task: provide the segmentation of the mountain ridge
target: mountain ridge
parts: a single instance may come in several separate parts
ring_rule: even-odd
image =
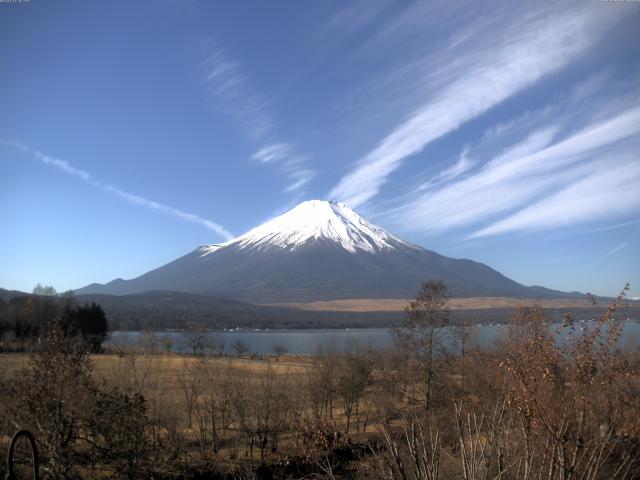
[[[541,287],[522,285],[484,264],[467,259],[453,259],[413,244],[364,219],[344,204],[317,200],[309,200],[225,243],[201,246],[177,259],[130,280],[116,279],[104,285],[92,284],[77,290],[77,294],[100,293],[118,295],[134,294],[152,290],[167,290],[221,297],[251,303],[306,302],[310,301],[355,298],[412,298],[422,282],[430,279],[442,279],[455,297],[490,296],[536,298],[573,297],[574,293],[561,292]]]

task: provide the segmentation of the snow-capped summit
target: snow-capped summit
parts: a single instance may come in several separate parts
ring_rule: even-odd
[[[364,219],[347,206],[339,202],[316,200],[309,200],[301,203],[285,213],[253,229],[241,236],[223,244],[208,245],[200,248],[202,255],[208,255],[224,247],[233,246],[241,248],[263,249],[271,247],[294,249],[311,241],[320,241],[334,243],[352,253],[359,251],[374,253],[378,251],[393,249],[399,246],[411,246],[400,238]]]

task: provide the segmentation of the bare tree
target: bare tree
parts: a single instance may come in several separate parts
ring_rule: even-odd
[[[200,394],[201,387],[200,382],[200,377],[194,367],[185,359],[183,362],[178,381],[179,385],[184,397],[187,417],[187,424],[188,428],[192,428],[192,422],[194,410],[196,407],[196,403]]]
[[[333,417],[334,398],[337,389],[336,385],[337,381],[336,374],[339,368],[335,345],[326,350],[320,346],[314,359],[313,366],[307,374],[305,388],[312,411],[316,421],[322,420],[326,422]]]
[[[446,285],[441,281],[429,281],[424,283],[416,297],[405,310],[407,318],[398,326],[393,328],[392,331],[397,343],[404,352],[417,363],[419,374],[419,383],[423,389],[425,409],[429,409],[431,405],[434,374],[434,358],[436,351],[437,336],[440,328],[449,323],[448,294]]]
[[[288,391],[287,374],[277,374],[270,366],[265,373],[260,375],[258,382],[249,382],[246,378],[236,381],[233,398],[234,411],[247,446],[251,460],[253,455],[253,449],[257,447],[260,452],[261,461],[264,462],[266,453],[269,446],[275,452],[278,445],[278,439],[286,427],[286,420],[291,412]]]
[[[541,307],[521,307],[515,312],[507,334],[501,365],[507,373],[507,402],[514,416],[521,449],[517,452],[518,478],[539,478],[539,471],[547,472],[545,478],[563,480],[578,478],[636,478],[640,472],[640,444],[628,442],[629,435],[637,438],[640,427],[637,398],[637,380],[628,382],[630,367],[621,354],[618,343],[623,323],[613,317],[623,300],[626,288],[592,325],[585,325],[578,332],[570,315],[565,316],[565,323],[556,329],[565,331],[567,344],[559,346]]]
[[[207,331],[203,326],[192,322],[188,322],[185,329],[182,334],[183,340],[187,348],[191,351],[194,356],[204,354],[204,350],[206,346],[206,337]]]
[[[57,292],[54,287],[50,286],[43,286],[42,284],[38,283],[33,289],[33,294],[41,296],[53,296],[57,295]]]
[[[346,419],[346,434],[349,433],[352,418],[354,413],[357,421],[356,426],[357,432],[360,416],[361,400],[372,381],[373,365],[372,356],[369,350],[365,349],[355,342],[349,342],[345,353],[341,359],[342,361],[338,373],[337,390],[339,395],[342,400],[343,409]]]
[[[160,338],[160,342],[167,356],[170,354],[173,348],[173,339],[168,335],[164,335]]]
[[[239,358],[240,358],[244,355],[246,355],[249,351],[249,346],[243,341],[239,339],[238,339],[233,343],[232,347],[238,357]]]
[[[219,357],[223,356],[225,353],[226,343],[226,339],[223,332],[217,331],[210,339],[209,345],[211,349],[214,356]]]
[[[234,374],[232,365],[230,364],[223,367],[217,362],[213,362],[203,358],[198,365],[199,375],[202,379],[202,396],[203,408],[197,412],[203,416],[203,421],[200,421],[201,437],[201,442],[206,443],[206,433],[209,428],[211,432],[211,446],[214,453],[217,453],[219,446],[219,431],[225,432],[228,423],[230,404],[230,395],[229,380]]]
[[[457,325],[453,329],[454,340],[457,344],[458,355],[460,362],[460,368],[461,388],[465,389],[466,365],[465,365],[468,356],[470,347],[472,347],[477,340],[480,331],[473,325],[471,321],[467,320],[462,323]]]
[[[288,349],[285,345],[281,344],[275,344],[271,347],[272,351],[276,356],[276,361],[279,361],[280,357],[285,354],[288,353]]]
[[[88,354],[81,344],[66,337],[61,331],[52,330],[45,339],[41,349],[32,357],[30,371],[23,372],[15,382],[3,388],[6,398],[16,398],[16,402],[4,406],[3,417],[7,418],[16,428],[28,428],[34,432],[46,456],[47,461],[45,468],[52,479],[74,479],[78,469],[74,461],[76,442],[80,441],[83,428],[86,424],[87,415],[95,405],[96,386],[92,378],[93,366]]]
[[[156,332],[149,330],[144,330],[137,339],[137,345],[140,349],[144,355],[156,355],[159,349],[160,340]]]
[[[368,415],[374,415],[377,424],[386,424],[390,422],[392,418],[397,417],[399,408],[402,403],[406,389],[407,378],[404,358],[397,350],[391,348],[375,352],[375,372],[369,392],[365,399],[368,404],[366,407]],[[366,431],[368,419],[366,416],[362,431]]]
[[[407,416],[403,415],[401,419],[402,429],[396,433],[384,425],[382,432],[383,448],[378,458],[380,478],[391,480],[399,479],[436,480],[440,477],[440,469],[441,437],[436,427],[431,424],[427,426],[416,416]]]

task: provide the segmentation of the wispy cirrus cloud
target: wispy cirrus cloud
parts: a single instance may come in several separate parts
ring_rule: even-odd
[[[241,63],[232,59],[220,48],[213,46],[211,40],[205,40],[204,47],[206,54],[201,64],[205,85],[212,100],[216,106],[235,119],[238,124],[242,126],[250,137],[254,139],[261,139],[273,132],[274,123],[267,98],[260,94],[255,92],[248,77],[243,71]]]
[[[137,205],[148,209],[174,217],[187,222],[202,226],[214,232],[227,240],[231,239],[235,236],[221,225],[215,222],[192,213],[170,206],[155,201],[126,191],[114,186],[103,182],[96,178],[89,172],[78,168],[74,166],[69,162],[65,160],[53,157],[32,148],[24,143],[4,140],[0,140],[0,143],[12,147],[30,155],[44,164],[55,168],[65,173],[76,177],[88,184],[96,188],[120,198],[131,204]]]
[[[296,153],[294,148],[290,145],[285,143],[273,143],[265,146],[252,155],[251,159],[263,164],[276,164],[282,173],[288,178],[288,184],[285,189],[285,192],[290,193],[300,192],[315,176],[315,171],[308,167],[305,157]]]
[[[476,238],[519,230],[548,228],[601,218],[638,209],[640,194],[635,186],[640,167],[633,156],[640,131],[640,108],[632,108],[605,119],[594,120],[579,131],[560,137],[560,124],[543,127],[534,131],[518,142],[495,155],[472,173],[462,178],[423,191],[387,212],[396,222],[410,224],[410,229],[421,230],[435,234],[457,228],[477,228],[468,238]],[[487,226],[478,229],[477,225],[483,223]],[[496,220],[499,215],[507,216]]]
[[[429,64],[432,72],[425,76],[424,82],[432,87],[428,98],[404,121],[398,125],[372,150],[357,162],[354,167],[331,189],[329,196],[355,206],[362,205],[377,195],[393,173],[411,156],[420,152],[431,142],[453,131],[551,73],[559,71],[581,55],[597,40],[599,32],[607,28],[617,17],[611,14],[604,15],[596,9],[575,4],[571,10],[557,9],[552,15],[547,12],[510,25],[496,32],[486,32],[475,44],[469,40],[469,34],[461,35],[459,43],[467,46],[466,51],[460,53],[457,43],[443,53],[436,54],[436,59]],[[418,62],[419,69],[424,69],[424,62]],[[395,23],[411,21],[408,17]],[[453,51],[459,52],[459,56],[451,56]],[[390,36],[401,29],[391,30]],[[469,31],[476,31],[472,24]]]
[[[476,164],[478,163],[469,156],[469,148],[465,146],[457,162],[441,171],[427,181],[423,183],[411,193],[414,194],[421,191],[425,191],[435,187],[437,185],[451,181],[472,169]]]
[[[240,62],[232,59],[220,48],[212,46],[212,42],[209,40],[205,42],[206,57],[202,64],[205,82],[213,100],[219,105],[243,127],[251,139],[264,144],[251,158],[259,163],[276,165],[287,179],[288,183],[284,190],[287,193],[299,193],[315,175],[315,171],[309,167],[306,157],[296,152],[291,143],[273,141],[277,127],[270,103],[266,97],[256,91]]]
[[[291,155],[291,148],[288,144],[284,143],[274,143],[263,147],[254,154],[252,155],[252,159],[262,163],[278,162],[287,158]]]
[[[516,231],[528,231],[569,226],[578,223],[603,219],[640,210],[640,193],[638,189],[640,182],[640,164],[632,158],[624,160],[615,157],[607,161],[599,161],[597,166],[593,163],[594,170],[584,177],[576,180],[570,185],[536,202],[531,205],[472,234],[470,239]]]
[[[316,43],[325,46],[329,43],[338,45],[348,37],[352,37],[357,35],[368,28],[372,28],[375,24],[377,20],[391,9],[392,13],[398,7],[390,0],[381,0],[374,2],[367,0],[354,0],[354,1],[342,4],[338,9],[333,12],[319,30],[312,38]]]
[[[613,224],[605,225],[601,227],[595,228],[590,229],[585,231],[577,232],[578,235],[582,235],[607,231],[623,228],[640,224],[640,220],[631,220],[633,221],[622,222]]]

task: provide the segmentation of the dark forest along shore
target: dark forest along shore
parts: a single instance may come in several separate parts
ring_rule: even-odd
[[[212,330],[201,332],[201,340],[198,349],[203,353],[212,353],[219,350],[223,343],[225,353],[232,356],[235,352],[234,346],[241,342],[246,348],[248,353],[263,355],[272,355],[277,348],[284,353],[299,355],[316,355],[320,349],[326,351],[330,349],[343,350],[351,341],[377,349],[383,349],[393,346],[393,338],[390,330],[385,328],[363,328],[361,329],[289,329],[267,330]],[[109,349],[137,346],[171,351],[177,353],[193,353],[193,332],[185,331],[156,331],[152,332],[132,331],[113,331],[104,346]],[[487,348],[500,339],[509,327],[505,324],[488,324],[466,327],[468,346]],[[623,349],[640,347],[640,322],[636,319],[625,320],[619,343]],[[459,354],[462,331],[460,327],[442,327],[440,336],[444,347]],[[593,325],[592,321],[576,322],[576,330]],[[559,324],[550,324],[550,330],[555,331]]]

